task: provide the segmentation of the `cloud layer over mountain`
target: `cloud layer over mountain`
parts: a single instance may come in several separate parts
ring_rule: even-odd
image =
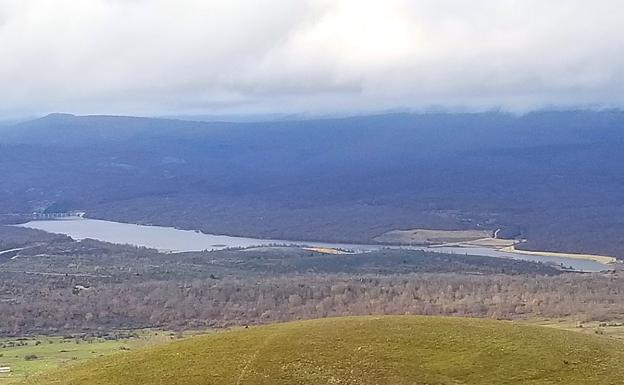
[[[0,0],[0,116],[61,111],[81,113],[167,114],[202,113],[351,113],[398,109],[486,109],[500,107],[514,111],[557,106],[624,107],[624,35],[620,27],[624,4],[619,0],[586,1],[582,0],[383,0],[176,0]]]

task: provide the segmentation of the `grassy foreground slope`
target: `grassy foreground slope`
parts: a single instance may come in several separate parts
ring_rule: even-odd
[[[485,385],[506,384],[624,384],[624,345],[607,339],[558,330],[485,320],[405,316],[384,317],[357,317],[315,320],[242,329],[189,339],[159,347],[99,359],[36,379],[36,384],[89,385],[140,385],[166,384],[171,385],[244,384],[288,385],[345,384],[481,384]]]

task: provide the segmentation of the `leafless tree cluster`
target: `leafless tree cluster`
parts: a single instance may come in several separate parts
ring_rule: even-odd
[[[253,279],[205,279],[180,282],[147,281],[136,283],[103,283],[76,291],[71,279],[50,277],[45,285],[35,285],[27,280],[17,282],[3,277],[0,292],[5,298],[0,304],[0,330],[3,334],[56,333],[65,331],[108,330],[119,328],[158,327],[179,329],[227,326],[332,316],[382,314],[413,314],[482,317],[505,319],[536,317],[571,317],[581,320],[604,320],[621,318],[624,313],[624,279],[614,274],[542,276],[475,275],[418,273],[392,276],[307,275],[274,277],[257,281]]]

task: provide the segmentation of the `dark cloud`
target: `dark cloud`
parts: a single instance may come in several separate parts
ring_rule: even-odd
[[[0,11],[0,115],[64,111],[83,113],[168,114],[201,113],[349,113],[401,108],[421,109],[433,106],[467,109],[503,108],[518,111],[549,106],[591,106],[621,107],[624,103],[624,37],[618,28],[624,5],[620,0],[604,0],[590,3],[584,0],[476,0],[468,2],[461,0],[230,0],[226,1],[198,0],[1,0]]]

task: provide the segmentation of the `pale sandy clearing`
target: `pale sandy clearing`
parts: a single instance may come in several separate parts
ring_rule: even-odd
[[[617,262],[616,257],[598,255],[586,254],[561,253],[557,252],[533,251],[518,250],[512,244],[512,246],[501,248],[500,251],[513,253],[527,255],[545,256],[552,257],[558,257],[576,259],[580,259],[591,260],[599,263],[606,264],[612,264]]]

